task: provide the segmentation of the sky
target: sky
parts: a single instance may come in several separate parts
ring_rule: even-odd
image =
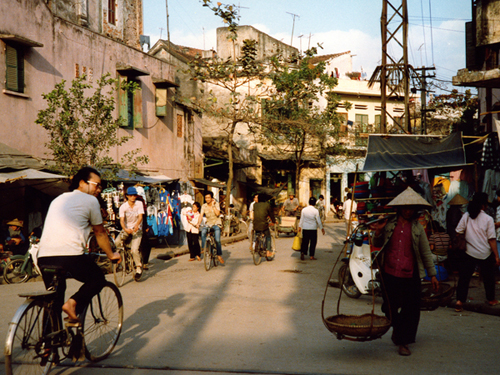
[[[383,0],[233,0],[235,1],[220,1],[224,4],[234,4],[240,7],[240,25],[250,25],[275,38],[303,50],[321,43],[323,49],[319,49],[319,55],[350,51],[353,56],[353,71],[364,71],[366,78],[370,77],[373,71],[381,62],[381,29],[380,22]],[[435,67],[436,78],[445,90],[452,90],[451,78],[461,69],[465,67],[465,22],[471,21],[471,0],[407,0],[409,21],[409,35],[408,52],[409,62],[415,67]],[[201,0],[143,0],[144,16],[144,34],[151,36],[151,46],[160,38],[167,39],[166,12],[168,2],[170,40],[175,44],[203,49],[216,49],[216,28],[224,26],[220,18],[214,15],[210,9],[202,6]],[[400,57],[402,52],[394,43],[389,48],[389,54]],[[389,0],[390,4],[399,7],[401,0]],[[462,93],[465,88],[455,87]]]

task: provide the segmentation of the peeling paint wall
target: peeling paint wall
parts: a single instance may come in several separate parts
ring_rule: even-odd
[[[201,155],[201,121],[195,118],[189,125],[193,140],[190,148],[196,155],[193,163],[189,163],[185,163],[185,138],[177,136],[176,114],[184,116],[184,112],[176,108],[172,100],[176,89],[168,89],[167,104],[167,116],[161,117],[156,116],[155,89],[152,77],[175,81],[175,68],[170,64],[103,35],[54,15],[53,8],[57,1],[47,4],[45,0],[18,0],[14,1],[0,1],[0,34],[15,34],[43,44],[43,47],[26,48],[24,61],[25,89],[22,95],[10,92],[0,91],[0,138],[3,143],[39,158],[51,158],[45,145],[49,140],[46,130],[35,123],[38,111],[48,105],[42,98],[42,93],[47,93],[54,89],[55,84],[65,80],[70,82],[78,75],[86,74],[90,83],[109,71],[113,77],[117,77],[117,65],[132,65],[151,74],[138,77],[142,91],[142,117],[144,128],[132,130],[120,129],[118,136],[130,135],[134,138],[123,146],[110,150],[110,156],[117,160],[126,153],[136,148],[141,148],[143,153],[150,157],[150,162],[144,169],[158,172],[173,178],[180,178],[186,175],[199,177],[192,168],[193,164],[202,172]],[[6,65],[5,42],[0,40],[0,73],[2,90],[5,88]]]
[[[500,42],[500,0],[481,0],[477,2],[476,15],[476,46],[483,46]]]
[[[240,57],[240,51],[243,40],[252,39],[257,41],[257,60],[263,60],[271,57],[275,55],[280,51],[284,57],[289,57],[293,54],[298,54],[298,49],[280,41],[258,30],[251,26],[239,26],[237,31],[238,37],[236,44],[236,57]],[[217,55],[224,60],[233,56],[233,51],[232,42],[226,38],[229,35],[228,28],[217,28]]]
[[[108,0],[51,0],[47,2],[54,15],[76,24],[86,27],[95,32],[101,33],[116,40],[124,43],[132,47],[140,49],[140,43],[139,38],[143,31],[143,13],[142,0],[114,0],[116,11],[114,22],[109,22],[109,17]]]

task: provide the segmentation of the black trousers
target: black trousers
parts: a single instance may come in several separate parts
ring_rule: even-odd
[[[43,272],[43,268],[60,267],[70,274],[69,276],[83,283],[79,290],[74,295],[70,297],[77,302],[76,313],[80,314],[94,296],[100,292],[104,286],[106,282],[103,272],[89,256],[85,255],[77,256],[64,256],[42,257],[38,259],[38,264],[41,270],[44,283],[47,289],[51,285],[53,274]],[[65,277],[60,283],[57,290],[56,305],[56,311],[60,311],[64,302],[64,298],[66,287]]]
[[[467,254],[464,253],[459,265],[459,278],[457,286],[457,300],[465,303],[467,299],[469,284],[476,265],[479,265],[481,271],[481,275],[483,279],[484,287],[487,301],[491,301],[495,300],[495,273],[496,271],[494,254],[492,252],[489,257],[483,260],[477,259]]]
[[[186,232],[186,234],[188,242],[188,246],[190,254],[190,258],[192,259],[196,257],[201,255],[201,251],[199,239],[199,233],[196,233]]]
[[[415,342],[420,318],[421,284],[419,274],[417,269],[415,269],[412,278],[401,278],[390,275],[382,271],[384,293],[383,291],[383,301],[382,310],[388,318],[392,320],[393,332],[392,339],[395,345],[407,345]]]
[[[302,229],[302,236],[301,252],[302,254],[307,255],[309,249],[309,255],[310,257],[314,257],[317,243],[317,231],[316,229],[312,230],[306,230]]]

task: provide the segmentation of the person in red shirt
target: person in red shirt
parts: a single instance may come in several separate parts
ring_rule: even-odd
[[[418,219],[418,211],[431,205],[410,188],[404,191],[388,204],[397,207],[398,215],[388,220],[372,224],[371,229],[375,230],[373,241],[374,247],[381,247],[380,255],[381,272],[384,290],[383,295],[384,301],[382,310],[392,323],[393,329],[392,340],[399,348],[399,354],[405,356],[412,355],[408,345],[415,342],[420,317],[421,279],[426,276],[425,269],[431,278],[432,287],[437,291],[439,287],[431,252],[425,231]]]

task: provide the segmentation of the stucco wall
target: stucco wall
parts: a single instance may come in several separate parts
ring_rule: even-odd
[[[19,0],[10,2],[0,1],[0,33],[19,35],[43,44],[43,47],[28,48],[25,58],[25,97],[6,93],[0,93],[0,139],[6,144],[40,158],[44,158],[48,151],[43,144],[49,140],[46,131],[34,123],[38,111],[47,106],[40,94],[50,92],[58,82],[64,79],[71,82],[77,71],[81,74],[85,71],[94,81],[104,73],[110,72],[113,77],[117,76],[116,65],[131,65],[137,68],[148,71],[151,75],[138,77],[141,84],[143,102],[142,106],[144,128],[133,130],[119,129],[119,135],[129,134],[135,137],[125,145],[111,150],[111,156],[117,159],[132,149],[139,148],[150,157],[150,163],[144,168],[173,177],[182,177],[188,172],[191,177],[194,173],[184,159],[186,120],[181,136],[177,136],[177,114],[185,115],[182,109],[175,108],[171,100],[174,90],[169,88],[169,94],[167,116],[158,118],[155,114],[155,87],[152,82],[152,77],[161,78],[175,81],[175,69],[168,63],[94,32],[85,27],[81,27],[53,15],[44,0]],[[199,119],[194,119],[193,124],[194,141],[193,150],[199,167],[201,155],[201,124]],[[0,40],[0,77],[6,77],[4,42]]]
[[[59,17],[76,24],[86,27],[95,32],[101,33],[123,43],[136,48],[140,48],[139,36],[143,33],[142,0],[115,0],[116,6],[115,24],[108,22],[108,0],[49,0],[47,2],[53,13]]]
[[[240,51],[243,40],[250,39],[256,40],[258,42],[257,49],[257,60],[263,60],[277,54],[279,49],[284,57],[290,57],[293,53],[298,54],[298,49],[295,48],[272,37],[250,26],[239,26],[237,32],[238,36],[236,46],[236,57],[240,57]],[[233,51],[232,42],[226,38],[229,35],[228,28],[217,28],[217,53],[219,57],[225,60],[233,55]]]
[[[476,16],[476,46],[483,46],[500,42],[500,29],[498,26],[498,20],[500,17],[500,0],[491,0],[487,1],[481,0],[483,1],[477,1]]]

